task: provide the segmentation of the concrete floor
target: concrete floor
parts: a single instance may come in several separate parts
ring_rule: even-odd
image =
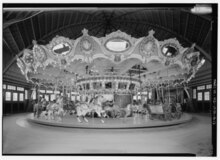
[[[9,116],[3,116],[3,154],[68,154],[105,153],[107,154],[112,153],[138,153],[155,153],[153,154],[162,153],[192,153],[198,156],[211,156],[212,149],[211,140],[212,133],[211,132],[211,116],[195,114],[194,113],[192,121],[186,124],[182,124],[177,126],[164,127],[160,128],[132,129],[123,129],[115,130],[107,129],[103,130],[91,129],[84,129],[64,128],[45,126],[31,123],[26,121],[27,114],[17,114]]]

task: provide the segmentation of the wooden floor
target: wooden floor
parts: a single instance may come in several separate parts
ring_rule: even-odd
[[[194,114],[192,119],[190,122],[174,126],[151,128],[127,129],[88,129],[72,128],[54,127],[27,122],[27,118],[31,114],[14,114],[16,115],[4,116],[3,119],[3,146],[3,154],[78,154],[83,154],[81,155],[90,154],[128,154],[132,153],[139,154],[148,154],[179,153],[184,154],[189,153],[198,156],[210,156],[212,152],[212,148],[211,117],[197,114]],[[73,122],[77,120],[73,118]]]

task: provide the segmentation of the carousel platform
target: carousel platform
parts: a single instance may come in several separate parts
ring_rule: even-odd
[[[192,120],[192,116],[190,114],[184,113],[183,114],[180,119],[176,119],[169,121],[165,121],[157,119],[151,120],[149,119],[145,116],[140,115],[136,115],[132,117],[122,118],[114,118],[116,119],[109,118],[105,118],[103,119],[105,123],[102,123],[100,119],[98,118],[87,118],[89,122],[86,122],[82,120],[82,123],[79,123],[75,115],[69,115],[64,117],[62,121],[51,120],[47,120],[42,118],[34,118],[33,114],[29,115],[27,118],[28,121],[32,123],[49,126],[58,127],[74,128],[95,129],[122,129],[143,128],[148,128],[163,127],[177,125],[181,124],[186,123]]]

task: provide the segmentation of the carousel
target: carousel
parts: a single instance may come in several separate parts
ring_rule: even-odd
[[[82,36],[76,39],[71,39],[60,36],[55,37],[46,45],[39,44],[33,40],[33,50],[25,49],[22,56],[17,58],[17,64],[28,82],[33,83],[33,89],[36,93],[36,99],[33,104],[33,114],[27,118],[30,122],[46,125],[68,127],[91,128],[127,128],[150,127],[167,126],[185,123],[191,120],[192,116],[182,112],[183,92],[186,92],[188,96],[187,85],[205,61],[200,55],[200,53],[194,50],[194,45],[184,48],[176,38],[159,41],[154,37],[154,31],[151,29],[146,37],[136,38],[119,30],[103,37],[98,37],[90,36],[88,30],[82,29]],[[40,91],[43,87],[46,90],[50,90],[54,98],[49,100],[42,96]]]

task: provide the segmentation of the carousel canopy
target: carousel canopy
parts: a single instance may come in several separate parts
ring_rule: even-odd
[[[71,39],[61,36],[56,36],[46,45],[37,44],[37,42],[33,40],[33,50],[25,49],[23,56],[17,59],[17,64],[22,72],[25,76],[27,81],[39,84],[55,86],[70,86],[76,87],[73,89],[84,90],[97,89],[93,83],[102,82],[102,89],[106,89],[109,87],[105,83],[117,82],[118,86],[110,87],[108,89],[118,89],[131,90],[129,85],[134,84],[133,90],[137,90],[143,88],[155,87],[159,86],[164,87],[167,85],[171,86],[180,85],[184,83],[188,83],[195,75],[198,70],[203,64],[205,61],[199,57],[200,53],[194,50],[194,45],[187,48],[182,47],[178,40],[175,38],[158,41],[154,36],[154,31],[150,30],[148,36],[137,38],[133,37],[122,31],[118,30],[109,34],[104,37],[98,37],[90,36],[87,29],[82,30],[83,35],[76,39]],[[121,84],[126,83],[126,86],[120,88]],[[135,68],[136,73],[131,72]]]
[[[28,72],[27,77],[30,81],[26,81],[15,62],[18,57],[22,59],[24,52],[33,52],[35,45],[44,48],[52,42],[54,38],[58,35],[58,40],[61,37],[74,41],[74,44],[68,43],[64,44],[63,50],[78,44],[76,41],[83,37],[83,33],[81,32],[84,28],[88,29],[88,35],[96,46],[100,38],[108,39],[106,36],[120,31],[136,40],[140,40],[150,36],[149,31],[153,30],[156,33],[152,34],[157,43],[161,43],[166,40],[172,39],[175,37],[184,49],[189,48],[193,48],[191,44],[195,44],[193,52],[200,52],[200,56],[205,58],[206,62],[196,75],[190,82],[191,85],[211,82],[211,55],[212,53],[211,46],[212,24],[213,14],[199,15],[190,12],[195,5],[176,6],[156,7],[152,5],[139,6],[135,7],[111,7],[90,7],[60,8],[51,7],[27,8],[16,5],[13,9],[13,4],[3,4],[3,81],[17,83],[24,85],[31,84],[31,80],[35,82],[46,80],[49,76],[43,76],[43,67],[38,67],[38,73]],[[124,57],[126,55],[136,55],[140,53],[141,47],[137,47],[142,43],[135,41],[138,52],[130,52],[134,46],[130,39],[119,39],[116,41],[110,41],[105,44],[98,44],[99,47],[102,47],[103,55],[108,56],[114,51],[112,55],[119,54],[123,55],[120,62],[116,62],[113,57],[105,58],[94,58],[90,63],[89,59],[82,63],[80,59],[74,61],[75,65],[79,67],[74,71],[68,68],[60,70],[60,65],[56,66],[59,71],[59,74],[62,78],[62,74],[68,75],[72,77],[76,76],[78,80],[91,74],[98,76],[108,75],[114,73],[114,76],[131,77],[139,81],[139,74],[143,83],[144,76],[148,78],[159,77],[157,74],[163,74],[164,80],[166,75],[170,75],[175,69],[170,68],[172,63],[164,68],[164,71],[155,68],[156,71],[151,70],[155,63],[159,63],[156,66],[161,68],[165,61],[150,61],[138,58]],[[51,64],[46,67],[48,75],[50,73],[54,75],[54,66]],[[73,53],[77,55],[75,48],[70,48],[74,50],[69,53],[62,52],[62,56],[68,56]],[[54,53],[59,53],[62,45],[54,49]],[[45,50],[48,57],[53,57],[54,54]],[[85,49],[90,47],[88,42],[84,42]],[[177,68],[182,65],[173,64]],[[97,62],[97,68],[92,64]],[[168,50],[172,50],[172,47],[168,47]],[[71,62],[68,60],[61,63]],[[171,56],[169,59],[176,59]],[[152,45],[145,47],[141,48],[147,48]],[[35,39],[35,43],[31,42]],[[102,64],[106,64],[104,68]],[[167,55],[169,58],[169,51]],[[41,76],[44,78],[39,78]]]

